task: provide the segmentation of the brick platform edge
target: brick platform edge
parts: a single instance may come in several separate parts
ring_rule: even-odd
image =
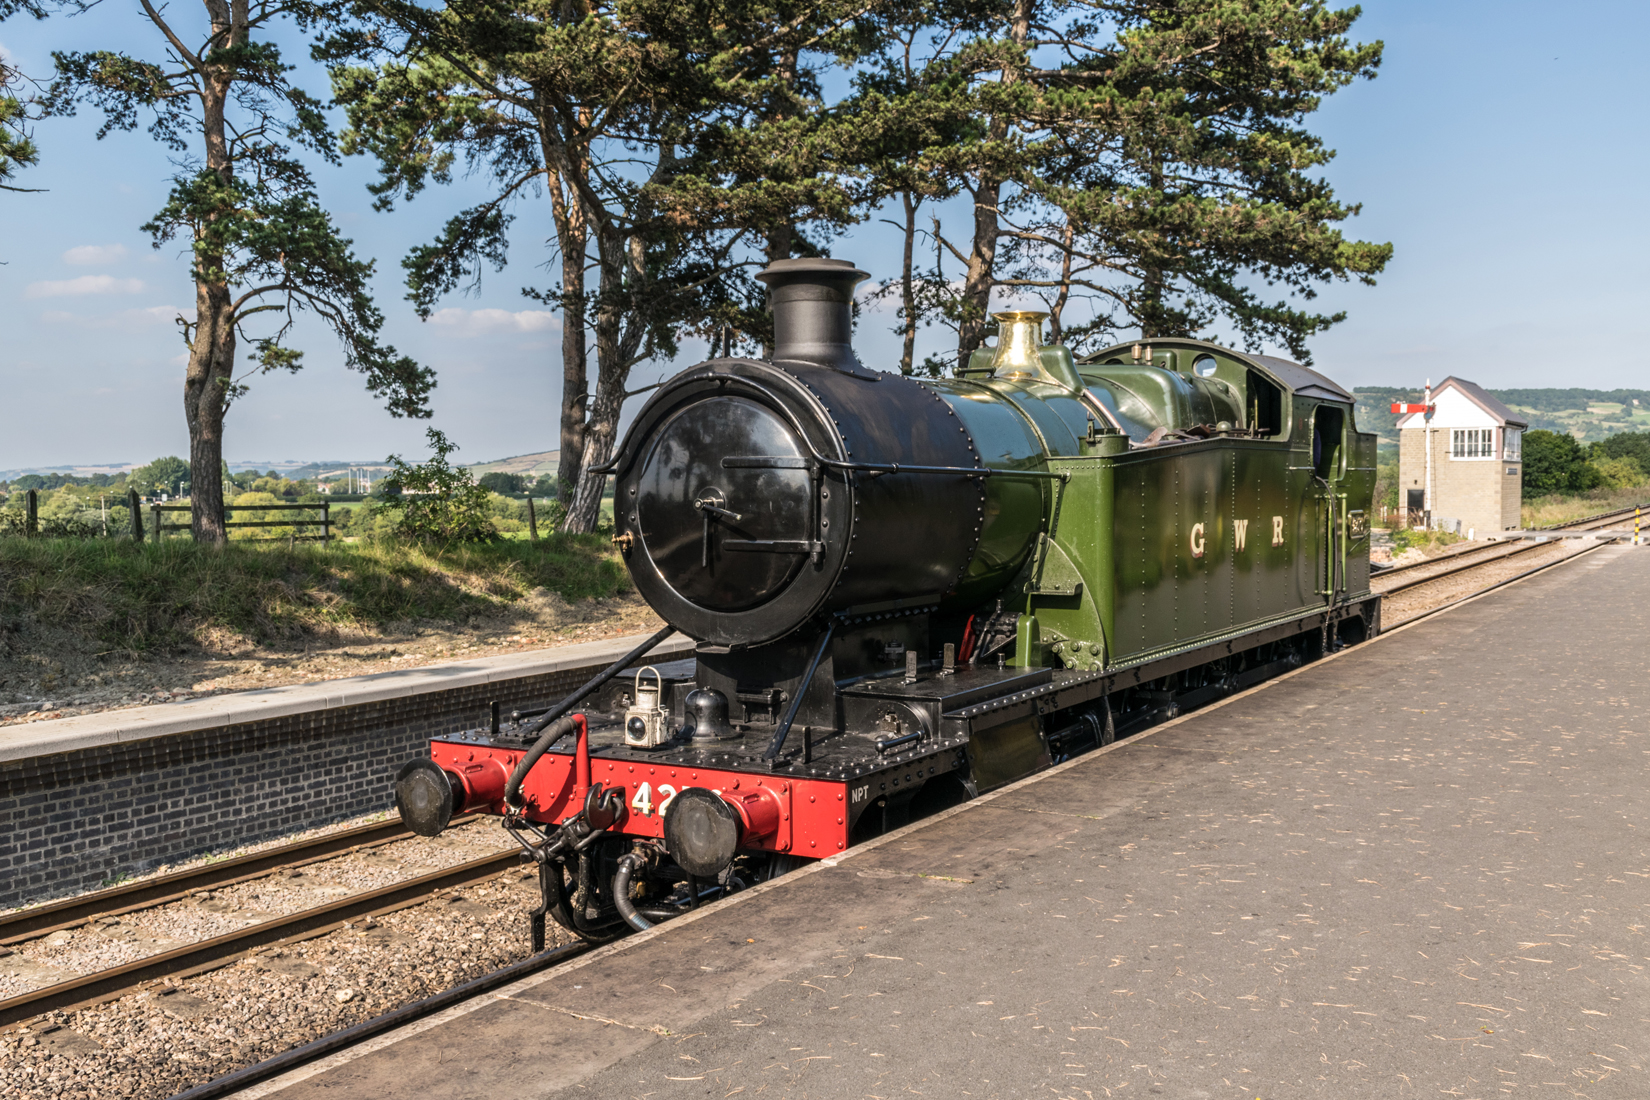
[[[481,724],[493,699],[506,711],[547,706],[626,653],[642,639],[627,637],[545,651],[81,716],[0,730],[0,907],[10,907],[99,886],[110,879],[213,850],[254,843],[392,806],[392,775],[434,735]],[[653,661],[692,656],[692,643],[676,635],[653,652]]]

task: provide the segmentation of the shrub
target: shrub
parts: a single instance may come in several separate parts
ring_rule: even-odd
[[[452,467],[447,457],[458,448],[434,427],[427,429],[427,439],[435,455],[424,463],[414,465],[393,454],[387,459],[393,471],[380,482],[384,495],[382,508],[394,515],[395,533],[411,539],[452,543],[492,542],[499,536],[491,515],[490,493],[473,481],[468,469]]]
[[[1523,492],[1526,497],[1557,493],[1580,493],[1599,487],[1604,476],[1588,461],[1581,444],[1571,435],[1543,430],[1531,430],[1523,436]]]
[[[520,494],[526,491],[529,479],[520,474],[497,471],[493,471],[483,475],[479,480],[479,485],[493,493],[504,494]]]

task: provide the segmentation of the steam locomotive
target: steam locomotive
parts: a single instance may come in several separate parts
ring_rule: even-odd
[[[435,836],[459,810],[497,813],[540,866],[544,898],[532,931],[541,949],[546,915],[589,941],[640,928],[991,789],[1377,633],[1380,599],[1369,592],[1368,518],[1375,476],[1376,436],[1355,430],[1352,395],[1317,372],[1294,363],[1183,338],[1119,345],[1076,362],[1067,347],[1041,343],[1042,313],[999,313],[1000,336],[948,379],[920,379],[865,369],[851,347],[851,295],[867,274],[842,260],[794,258],[763,270],[775,326],[772,361],[720,358],[686,369],[660,387],[640,412],[613,462],[616,538],[638,590],[669,626],[552,709],[435,740],[396,779],[397,807],[414,832]],[[697,641],[694,659],[643,666],[646,652],[674,629]]]

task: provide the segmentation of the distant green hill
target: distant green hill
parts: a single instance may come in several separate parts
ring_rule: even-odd
[[[1540,389],[1493,389],[1488,391],[1527,420],[1531,428],[1571,434],[1584,443],[1599,440],[1622,432],[1650,430],[1650,390],[1617,389],[1608,391],[1576,388],[1548,388]],[[1398,402],[1419,403],[1423,398],[1423,390],[1385,387],[1357,387],[1354,392],[1357,399],[1355,418],[1361,430],[1377,432],[1383,443],[1397,444],[1396,416],[1390,411],[1390,405]]]

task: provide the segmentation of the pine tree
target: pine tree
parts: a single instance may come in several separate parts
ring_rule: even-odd
[[[345,149],[377,157],[381,204],[449,180],[460,167],[491,176],[493,197],[451,219],[438,239],[406,258],[410,296],[425,314],[447,293],[508,261],[507,236],[515,205],[542,189],[550,197],[561,279],[557,288],[527,292],[558,308],[563,319],[561,441],[566,530],[591,531],[598,521],[601,497],[633,366],[648,359],[672,357],[682,336],[698,332],[731,352],[735,331],[761,340],[763,329],[746,251],[785,256],[798,245],[801,224],[850,218],[854,204],[828,168],[831,128],[821,126],[809,56],[853,38],[855,6],[800,4],[793,8],[736,2],[690,5],[664,0],[572,5],[531,0],[462,0],[438,11],[397,0],[375,0],[370,26],[331,38],[320,52],[333,68],[335,93],[350,115]],[[589,352],[597,360],[594,392],[587,397]]]
[[[434,374],[377,340],[384,319],[367,291],[374,264],[357,258],[319,202],[310,173],[298,156],[300,149],[332,162],[336,157],[321,103],[290,82],[290,70],[271,37],[283,20],[305,31],[338,15],[337,9],[305,0],[205,0],[205,26],[191,31],[142,0],[149,21],[165,44],[165,62],[142,60],[114,50],[54,54],[58,71],[44,102],[49,113],[69,115],[87,101],[105,115],[98,136],[135,128],[144,114],[152,137],[185,160],[163,208],[145,227],[157,249],[180,236],[189,243],[196,298],[195,319],[177,318],[189,353],[185,382],[185,415],[190,435],[191,527],[197,541],[223,544],[223,429],[226,410],[256,374],[301,368],[303,353],[286,343],[296,314],[307,311],[321,318],[339,337],[348,366],[365,374],[368,389],[385,400],[391,415],[425,417]],[[237,376],[236,361],[242,330],[262,314],[267,334],[253,338],[250,359]]]
[[[39,151],[32,138],[29,123],[34,120],[33,99],[24,88],[31,82],[19,69],[0,55],[0,190],[16,192],[30,192],[38,189],[20,187],[7,182],[15,177],[18,170],[38,164]],[[28,14],[38,19],[47,16],[47,10],[36,0],[0,0],[0,22],[15,14]]]
[[[922,159],[973,202],[964,234],[935,224],[937,258],[962,268],[959,292],[931,296],[930,309],[957,324],[960,363],[985,339],[993,290],[1042,296],[1067,342],[1093,343],[1132,327],[1147,335],[1192,335],[1221,320],[1234,324],[1247,343],[1278,342],[1305,359],[1307,338],[1340,320],[1265,298],[1264,287],[1278,285],[1307,300],[1325,280],[1373,280],[1390,257],[1390,246],[1345,239],[1336,226],[1359,211],[1310,174],[1334,155],[1302,125],[1324,96],[1376,72],[1382,46],[1351,43],[1346,36],[1360,9],[1330,10],[1318,0],[990,0],[952,19],[969,30],[965,41],[930,57],[921,84],[957,118],[977,123],[921,150]],[[1090,316],[1072,325],[1067,313],[1080,300]],[[937,261],[930,281],[941,288],[949,283]]]

